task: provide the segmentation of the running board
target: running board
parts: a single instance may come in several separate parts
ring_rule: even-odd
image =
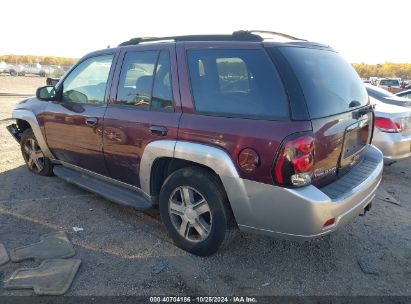
[[[147,210],[153,208],[153,204],[136,191],[131,190],[111,183],[72,169],[65,167],[62,165],[54,165],[53,171],[55,175],[70,183],[74,184],[84,189],[97,194],[109,200],[119,204],[131,207],[138,210]]]

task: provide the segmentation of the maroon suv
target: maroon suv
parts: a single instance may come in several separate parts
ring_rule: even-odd
[[[381,152],[370,144],[373,131],[373,111],[363,84],[353,69],[331,47],[272,32],[290,39],[287,43],[266,40],[254,32],[240,31],[229,35],[178,36],[152,39],[135,38],[115,48],[94,52],[83,57],[56,85],[39,88],[35,97],[20,102],[12,114],[16,122],[7,128],[18,141],[29,170],[40,175],[55,175],[113,201],[142,210],[159,207],[164,224],[177,246],[199,255],[210,255],[229,240],[237,229],[296,239],[309,239],[329,233],[369,209],[381,179],[383,160]]]

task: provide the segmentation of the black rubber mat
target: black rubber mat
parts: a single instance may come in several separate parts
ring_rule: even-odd
[[[43,261],[37,268],[24,268],[16,270],[4,286],[7,289],[33,289],[35,294],[40,295],[62,295],[67,292],[79,268],[81,261],[77,259],[52,259]]]
[[[3,244],[1,242],[0,244],[0,266],[8,262],[9,261],[9,257],[5,248]]]
[[[10,258],[13,262],[17,262],[28,259],[42,260],[54,258],[66,258],[71,257],[75,255],[74,249],[65,232],[61,231],[41,236],[40,238],[40,242],[28,245],[22,247],[16,248],[10,251]]]

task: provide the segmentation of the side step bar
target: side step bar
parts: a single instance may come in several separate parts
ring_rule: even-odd
[[[53,169],[54,174],[67,182],[74,184],[84,189],[95,193],[111,201],[134,208],[138,210],[147,210],[153,208],[153,204],[137,192],[111,183],[97,178],[60,165],[55,165]]]

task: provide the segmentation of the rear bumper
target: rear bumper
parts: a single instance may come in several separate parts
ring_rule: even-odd
[[[359,215],[375,196],[375,192],[381,180],[383,167],[383,157],[381,152],[371,144],[365,149],[364,159],[341,178],[321,189],[311,185],[303,188],[289,189],[255,182],[247,180],[242,180],[242,186],[246,194],[246,200],[231,201],[232,192],[228,193],[234,214],[240,229],[244,231],[253,232],[293,239],[306,240],[329,233],[346,224]],[[335,218],[335,224],[323,228],[324,223],[331,218]]]
[[[376,129],[375,130],[373,141],[373,144],[380,149],[384,156],[384,161],[394,161],[403,159],[411,156],[411,134],[405,135],[400,134],[402,133],[392,133],[382,132]]]

